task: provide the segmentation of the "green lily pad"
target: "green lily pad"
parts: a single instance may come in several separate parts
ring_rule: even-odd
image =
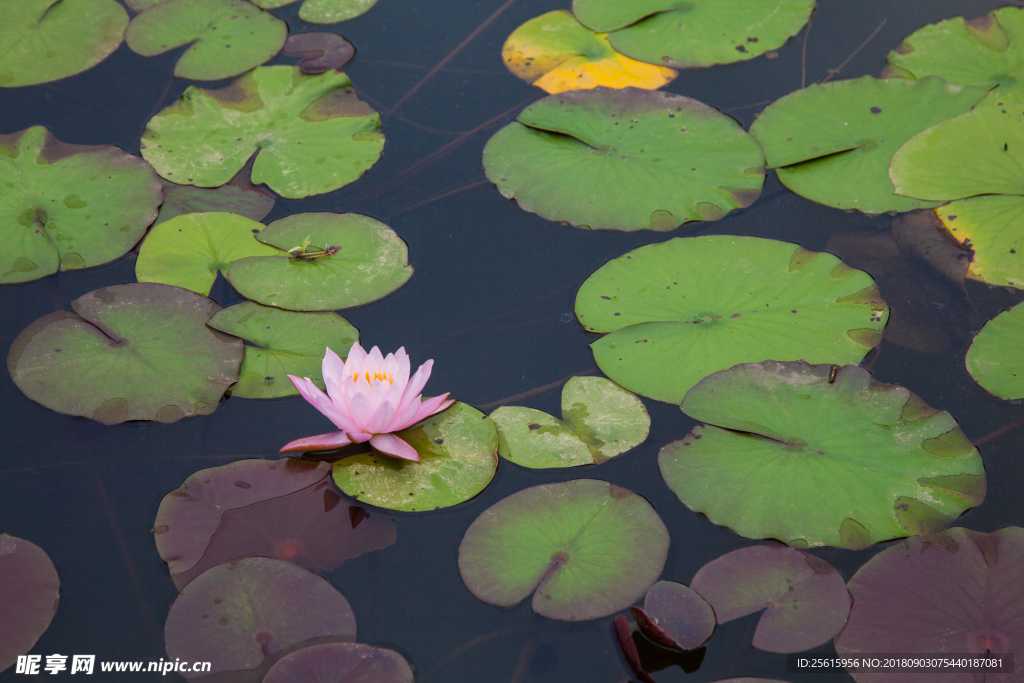
[[[710,376],[688,392],[680,408],[688,415],[709,424],[696,427],[688,437],[663,447],[658,461],[666,483],[688,507],[748,538],[775,538],[796,547],[825,545],[858,549],[893,538],[939,531],[984,499],[986,487],[982,458],[947,412],[935,410],[905,388],[875,382],[867,370],[854,366],[809,365],[801,362],[742,364]]]
[[[1,0],[0,45],[4,46],[0,61],[0,87],[17,87],[55,81],[84,71],[101,62],[121,45],[128,17],[123,7],[114,0]]]
[[[281,252],[268,256],[254,256],[234,261],[226,274],[227,279],[243,296],[269,306],[302,311],[333,310],[365,304],[383,297],[399,288],[411,277],[413,270],[408,264],[408,249],[403,240],[389,227],[377,220],[360,214],[306,213],[287,217],[274,222],[256,236],[259,241],[285,251],[301,245],[309,238],[310,246],[334,252],[318,258],[301,259]]]
[[[517,77],[552,94],[566,91],[605,87],[619,88],[632,86],[649,89],[656,89],[674,80],[678,74],[675,70],[634,60],[614,50],[603,35],[599,35],[583,26],[569,13],[563,10],[556,10],[531,19],[517,28],[509,37],[503,46],[502,57],[507,68]]]
[[[669,532],[649,502],[637,494],[604,481],[581,479],[537,486],[517,492],[484,511],[468,528],[459,549],[459,567],[465,585],[478,598],[491,604],[510,608],[533,593],[532,607],[535,612],[549,618],[567,621],[595,619],[624,609],[643,595],[660,575],[666,561],[669,544]]]
[[[261,223],[233,213],[214,212],[210,213],[192,213],[178,216],[156,226],[152,229],[140,248],[136,266],[136,276],[139,282],[154,282],[185,288],[208,297],[219,271],[225,274],[233,261],[250,256],[270,256],[282,254],[280,250],[259,242],[255,237],[264,227]]]
[[[316,75],[304,75],[298,67],[273,66],[257,68],[220,90],[204,90],[191,85],[178,101],[151,118],[143,135],[140,152],[165,180],[202,187],[216,187],[227,183],[257,151],[251,177],[253,184],[265,183],[282,197],[297,198],[333,191],[356,180],[378,159],[384,143],[378,114],[356,96],[346,75],[332,71]]]
[[[611,32],[608,38],[617,51],[642,61],[676,67],[701,67],[747,60],[780,47],[807,23],[815,6],[815,0],[654,0],[573,0],[573,12],[583,24],[598,32]]]
[[[298,394],[286,375],[311,378],[320,389],[325,389],[321,367],[326,348],[330,348],[344,359],[352,345],[358,341],[358,331],[344,318],[333,312],[301,313],[265,306],[252,302],[245,302],[220,310],[208,322],[209,326],[224,333],[240,337],[247,342],[238,382],[232,389],[232,395],[244,398],[273,398]]]
[[[601,463],[642,443],[648,435],[650,418],[643,404],[636,396],[603,377],[572,377],[562,391],[562,421],[536,409],[508,406],[499,408],[490,415],[497,427],[499,436],[499,454],[517,464],[532,468],[566,467]]]
[[[156,217],[162,194],[160,183],[148,164],[116,147],[71,145],[58,141],[46,128],[35,126],[17,133],[0,136],[0,183],[5,189],[0,195],[0,241],[4,246],[0,258],[0,283],[13,283],[34,280],[57,272],[100,265],[122,256],[136,244]]]
[[[208,328],[206,323],[219,308],[213,301],[185,289],[158,284],[142,283],[109,286],[82,296],[71,303],[76,315],[61,311],[38,320],[23,331],[13,343],[8,358],[8,368],[15,383],[28,397],[59,413],[88,417],[108,425],[131,420],[176,421],[184,417],[213,413],[226,389],[237,380],[243,354],[242,341]]]
[[[1024,289],[1024,196],[993,195],[976,197],[951,202],[934,210],[935,214],[952,236],[972,253],[966,276],[992,285],[1009,286]]]
[[[999,106],[1024,101],[1024,11],[1016,7],[1003,7],[975,20],[967,21],[961,16],[924,26],[906,38],[898,48],[889,54],[884,76],[897,76],[910,79],[934,75],[956,84],[983,87],[990,92],[977,106]]]
[[[125,42],[134,52],[147,57],[157,55],[187,44],[191,44],[175,65],[175,77],[197,80],[218,80],[238,75],[271,59],[279,52],[287,36],[288,28],[285,22],[243,0],[167,0],[134,16],[125,33]]]
[[[505,198],[514,199],[522,208],[546,218],[592,229],[637,230],[671,230],[688,221],[719,219],[733,209],[747,207],[759,197],[764,178],[764,159],[759,145],[735,120],[695,100],[668,93],[632,88],[614,89],[598,88],[549,96],[525,108],[515,121],[496,133],[485,147],[483,160],[486,173]]]
[[[1024,159],[1024,104],[1004,107],[983,107],[936,124],[911,138],[892,157],[889,173],[897,194],[935,201],[946,201],[986,194],[1024,195],[1024,175],[1020,172]]]
[[[377,0],[305,0],[299,10],[299,18],[306,22],[321,24],[336,23],[357,17],[368,11],[376,4]],[[251,0],[258,6],[268,9],[280,7],[293,3],[297,0]]]
[[[1024,304],[1020,304],[1001,313],[985,325],[972,342],[966,357],[966,365],[969,373],[987,392],[1004,399],[1024,399]]]
[[[203,213],[226,212],[246,217],[259,222],[272,210],[275,202],[273,197],[246,187],[228,184],[214,189],[198,188],[163,181],[164,200],[154,225],[155,226],[181,215],[193,213]]]
[[[985,94],[984,90],[953,85],[934,77],[913,81],[901,79],[881,80],[866,76],[857,79],[814,85],[786,96],[766,107],[751,127],[750,132],[763,147],[769,168],[776,168],[780,180],[794,192],[811,200],[841,209],[857,209],[866,213],[901,212],[934,205],[920,200],[895,195],[888,172],[890,160],[900,146],[914,135],[943,120],[967,112]]]
[[[688,390],[704,377],[737,364],[771,359],[843,364],[859,362],[880,340],[889,313],[868,273],[851,269],[831,254],[806,251],[796,244],[752,237],[710,236],[694,238],[677,238],[664,243],[643,246],[605,264],[585,281],[577,295],[575,310],[580,321],[589,332],[610,333],[590,345],[598,365],[609,378],[631,391],[662,401],[679,403]]]
[[[336,484],[347,495],[376,506],[400,511],[422,511],[452,506],[468,500],[480,493],[492,480],[496,471],[498,438],[494,424],[484,414],[469,406],[457,402],[447,409],[395,434],[415,448],[421,459],[417,462],[368,453],[349,456],[335,463],[333,476]]]

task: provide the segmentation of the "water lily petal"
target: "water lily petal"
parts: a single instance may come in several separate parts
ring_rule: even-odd
[[[352,432],[347,434],[354,443],[363,443],[370,440],[374,436],[372,433],[364,432]]]
[[[327,390],[328,395],[334,400],[341,392],[341,383],[345,374],[345,362],[331,349],[327,347],[322,364],[322,373]]]
[[[348,396],[352,419],[355,424],[355,429],[352,431],[368,431],[366,427],[373,412],[373,408],[370,403],[369,398],[363,393],[357,392]]]
[[[420,366],[416,372],[409,381],[405,388],[401,399],[398,405],[398,412],[402,412],[406,406],[418,399],[418,397],[429,378],[432,370],[433,360],[430,359]]]
[[[394,404],[384,400],[375,410],[366,425],[366,431],[374,434],[387,432],[391,430],[385,429],[394,416]]]
[[[374,414],[378,408],[384,401],[391,387],[391,383],[380,381],[370,383],[369,389],[366,394],[368,398],[371,410],[370,415]]]
[[[352,443],[351,441],[343,430],[333,432],[304,438],[293,441],[281,448],[279,452],[316,451],[333,450]]]
[[[367,355],[366,351],[361,346],[357,341],[349,350],[346,362],[346,374],[350,375],[362,368],[363,362]]]
[[[300,394],[304,398],[329,419],[341,430],[350,431],[357,426],[348,414],[336,406],[328,395],[322,391],[308,378],[301,378],[287,375]]]
[[[452,399],[446,403],[446,399],[449,394],[445,394],[425,400],[420,405],[413,419],[414,423],[424,419],[429,416],[439,412],[452,403],[455,399]]]
[[[385,434],[376,434],[370,439],[370,443],[373,448],[384,454],[413,461],[419,461],[420,458],[416,450],[406,442],[394,434],[389,433]]]
[[[397,365],[394,384],[401,385],[401,389],[399,393],[403,390],[408,383],[410,374],[410,359],[404,348],[401,346],[395,354]]]
[[[380,369],[384,361],[383,356],[378,346],[374,346],[371,350],[368,355],[368,359],[372,361],[375,365],[378,370]]]
[[[389,353],[384,359],[382,366],[382,371],[389,381],[389,385],[393,386],[398,368],[398,362],[393,353]]]
[[[410,402],[403,408],[399,411],[397,411],[391,421],[380,431],[385,432],[392,432],[399,431],[415,424],[416,420],[413,419],[418,411],[421,404],[418,396],[415,401]]]

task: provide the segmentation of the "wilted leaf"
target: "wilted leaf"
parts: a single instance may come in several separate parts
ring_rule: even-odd
[[[633,60],[615,51],[608,42],[604,34],[597,34],[583,26],[569,13],[563,10],[556,10],[532,19],[517,28],[506,41],[502,51],[503,62],[514,75],[552,94],[572,90],[591,89],[597,87],[621,88],[630,86],[654,90],[672,81],[678,74],[674,70]]]

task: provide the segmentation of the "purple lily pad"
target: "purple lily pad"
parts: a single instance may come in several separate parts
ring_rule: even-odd
[[[762,545],[738,549],[710,562],[697,572],[690,584],[713,608],[720,624],[764,609],[753,638],[754,647],[771,652],[790,653],[803,651],[825,643],[842,629],[850,612],[850,598],[841,575],[827,562],[790,547]]]
[[[172,575],[185,573],[200,562],[225,512],[296,492],[321,481],[331,473],[331,467],[324,463],[311,463],[292,458],[285,458],[278,460],[249,459],[237,461],[224,466],[201,470],[190,475],[180,488],[166,495],[161,502],[154,524],[155,541],[161,557],[168,565]]]
[[[710,605],[695,591],[686,585],[669,581],[659,581],[650,588],[646,595],[643,609],[632,605],[630,610],[642,632],[649,638],[662,646],[682,650],[692,650],[706,642],[713,634],[716,624],[716,616]]]
[[[0,611],[0,672],[16,663],[18,656],[28,653],[48,627],[56,611],[59,597],[60,582],[54,564],[43,550],[30,542],[5,534],[0,534]]]
[[[268,558],[254,557],[214,567],[201,574],[185,587],[171,606],[165,627],[167,657],[191,661],[207,661],[212,663],[210,674],[230,672],[251,672],[251,681],[259,681],[276,661],[296,646],[314,640],[354,641],[356,633],[355,617],[346,598],[323,578],[290,563]]]
[[[860,568],[847,585],[855,603],[847,625],[835,641],[836,650],[842,655],[873,653],[938,654],[942,653],[1005,654],[1019,650],[1024,642],[1024,529],[1012,526],[987,535],[957,527],[928,537],[912,537],[881,552]],[[883,674],[853,673],[857,682],[922,683],[938,680],[935,673],[896,672]],[[982,679],[989,683],[1021,681],[1021,674],[956,672],[942,675],[943,683],[973,683]]]
[[[375,683],[413,683],[414,676],[411,666],[399,653],[389,649],[378,648],[363,644],[349,643],[330,643],[302,648],[284,657],[271,668],[262,683]]]
[[[299,65],[303,74],[319,74],[327,71],[340,69],[355,56],[355,47],[341,35],[327,32],[308,32],[289,35],[281,52],[287,56],[300,56],[304,58]]]
[[[256,190],[228,184],[212,189],[200,188],[163,181],[164,199],[154,226],[178,216],[190,213],[217,212],[226,212],[244,216],[260,222],[274,207],[274,198]]]
[[[222,563],[254,556],[269,557],[294,563],[312,572],[319,573],[335,569],[348,559],[392,545],[396,539],[395,520],[378,513],[369,513],[352,499],[343,495],[329,479],[290,494],[225,512],[204,556],[195,566],[185,572],[173,574],[172,578],[180,589],[204,571]]]

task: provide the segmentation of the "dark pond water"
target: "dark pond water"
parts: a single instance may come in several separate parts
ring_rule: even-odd
[[[279,200],[268,220],[303,211],[358,211],[383,219],[408,243],[415,274],[408,284],[380,302],[343,313],[360,331],[363,344],[391,351],[404,344],[416,364],[433,357],[436,366],[425,395],[447,392],[486,411],[502,400],[595,368],[585,333],[572,314],[575,291],[602,263],[635,247],[683,234],[754,235],[797,242],[812,250],[830,249],[882,279],[872,253],[834,235],[887,235],[892,219],[843,213],[797,198],[770,174],[762,197],[754,206],[715,222],[664,234],[589,232],[548,222],[503,199],[484,178],[480,158],[486,139],[521,107],[544,94],[507,74],[500,60],[501,44],[517,25],[546,11],[567,7],[567,0],[441,0],[382,0],[368,15],[335,27],[358,47],[358,56],[346,70],[363,98],[386,113],[384,156],[362,179],[337,192],[301,201]],[[273,457],[285,441],[324,430],[325,420],[299,397],[269,401],[228,400],[212,415],[171,424],[130,423],[112,427],[52,412],[23,397],[4,372],[0,377],[3,453],[0,465],[0,531],[36,542],[52,556],[62,580],[61,608],[33,653],[94,654],[101,660],[154,660],[163,656],[163,623],[176,591],[153,544],[151,529],[160,498],[196,470],[247,457]],[[527,486],[582,477],[602,478],[642,494],[654,505],[671,532],[672,544],[663,577],[687,583],[700,566],[726,552],[752,543],[687,510],[663,482],[655,462],[659,447],[688,433],[694,423],[674,406],[645,400],[654,422],[644,445],[603,465],[566,471],[529,471],[502,461],[495,480],[481,496],[452,510],[398,516],[398,542],[386,550],[361,556],[328,575],[354,606],[361,642],[397,648],[414,664],[419,682],[577,681],[617,683],[629,678],[611,637],[610,618],[576,624],[553,622],[532,614],[528,601],[507,611],[482,603],[463,588],[456,555],[464,530],[486,507]],[[901,286],[882,290],[895,319],[915,317],[916,346],[941,352],[915,351],[886,341],[866,359],[880,381],[901,384],[955,416],[970,439],[979,438],[1024,417],[1022,407],[994,399],[972,381],[962,363],[972,332],[1020,296],[968,281],[965,295],[913,262],[885,266],[904,274]],[[96,69],[56,83],[0,92],[0,133],[43,124],[64,142],[117,145],[135,154],[145,122],[189,85],[171,76],[179,51],[145,60],[123,46]],[[820,0],[806,44],[806,83],[822,79],[842,63],[839,79],[879,73],[889,49],[923,24],[959,14],[975,17],[1003,3],[988,0]],[[727,111],[747,127],[764,104],[801,87],[803,32],[770,59],[685,73],[667,88]],[[134,281],[134,255],[107,266],[0,289],[0,333],[6,346],[30,322],[101,286]],[[785,657],[750,648],[756,616],[720,626],[698,671],[688,674],[676,666],[655,674],[659,681],[708,681],[752,674],[789,680],[849,681],[848,674],[786,675]],[[1024,428],[991,440],[982,447],[990,487],[985,503],[960,522],[984,532],[1024,523],[1024,498],[1018,493]],[[880,548],[863,551],[816,550],[847,578]],[[520,400],[521,404],[557,413],[560,391],[557,387]],[[242,300],[221,280],[212,294],[222,306]],[[297,20],[296,5],[276,11],[294,30],[314,30]],[[23,680],[9,669],[0,680]],[[877,27],[877,34],[846,62]]]

